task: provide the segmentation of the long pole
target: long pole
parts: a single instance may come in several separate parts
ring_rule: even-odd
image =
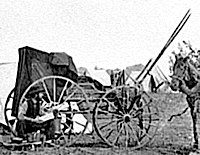
[[[136,78],[135,80],[137,81],[141,76],[149,65],[151,63],[152,59],[152,57],[145,66],[140,73]]]
[[[173,32],[171,36],[163,48],[154,61],[147,71],[146,73],[143,77],[141,81],[138,82],[140,83],[144,82],[143,81],[152,69],[163,54],[167,48],[171,43],[183,27],[189,18],[191,14],[188,15],[188,14],[190,10],[191,9],[189,9],[179,24],[176,28],[174,32]]]

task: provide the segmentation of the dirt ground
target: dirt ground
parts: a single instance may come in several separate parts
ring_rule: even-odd
[[[62,155],[66,154],[75,155],[94,155],[92,154],[101,155],[112,155],[116,154],[125,155],[129,155],[133,154],[138,155],[165,155],[163,154],[170,155],[187,155],[190,151],[191,153],[193,137],[192,132],[192,123],[189,110],[181,116],[173,117],[172,121],[168,121],[171,116],[178,113],[182,112],[187,106],[187,104],[185,100],[185,96],[180,94],[152,94],[154,100],[154,104],[158,107],[160,113],[160,117],[161,121],[156,135],[153,139],[147,146],[143,147],[138,150],[135,150],[131,148],[121,148],[119,149],[109,148],[105,146],[98,145],[94,145],[98,138],[96,135],[86,137],[82,142],[82,146],[75,147],[61,148],[50,147],[40,148],[36,149],[36,151],[16,151],[18,150],[13,151],[9,149],[6,149],[2,144],[0,150],[0,154],[7,155],[7,154],[12,155],[26,155],[30,154],[45,155],[58,155],[58,154]]]

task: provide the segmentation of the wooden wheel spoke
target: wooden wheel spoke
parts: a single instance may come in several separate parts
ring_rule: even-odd
[[[126,100],[127,104],[127,110],[129,106],[128,105],[129,100],[130,96],[129,91],[127,91],[127,96]]]
[[[97,118],[100,120],[105,121],[103,120],[107,121],[107,122],[103,122],[99,123],[100,124],[98,125],[107,123],[109,119],[111,123],[112,122],[117,122],[118,123],[122,121],[122,119],[118,118],[116,119],[115,117],[115,119],[111,117],[108,117],[104,118]]]
[[[73,122],[73,120],[68,117],[66,117],[67,120]]]
[[[68,96],[67,97],[64,101],[65,102],[68,100],[77,92],[78,88],[75,89],[77,90],[75,90]]]
[[[148,122],[144,120],[143,121],[142,120],[143,124],[149,125],[155,127],[157,127],[157,124],[153,124],[152,122]]]
[[[134,105],[131,106],[134,106],[130,109],[129,107],[129,114],[133,115],[132,114],[136,111],[136,108],[134,108],[135,103],[130,103]]]
[[[118,104],[119,108],[118,106],[118,111],[121,111],[123,115],[124,113],[125,115],[124,103],[125,105],[124,100],[123,96],[121,101],[117,96],[117,99],[119,100],[116,100],[120,102],[116,102],[120,104]]]
[[[112,101],[111,103],[108,99],[104,97],[102,100],[105,100],[108,104],[112,106],[112,108],[113,108],[117,110],[117,106],[116,108],[112,103]],[[102,103],[104,101],[99,102]]]
[[[142,145],[141,144],[135,130],[133,128],[129,123],[128,126],[133,133],[134,136],[136,141],[138,144],[138,145]]]
[[[53,101],[56,102],[56,78],[53,78]]]
[[[139,111],[143,109],[138,109],[138,108],[134,102],[133,105],[134,103],[133,107],[129,112],[130,115],[137,114],[138,110]]]
[[[49,93],[45,82],[46,81],[42,80],[42,84],[44,88],[48,98],[50,102],[52,101]]]
[[[150,116],[154,116],[152,115],[157,116],[158,116],[158,112],[154,112],[150,113],[143,113],[142,116],[144,117],[145,116],[149,117]]]
[[[114,146],[116,144],[118,140],[120,135],[121,135],[121,131],[122,132],[124,127],[124,123],[122,123],[122,125],[116,137],[113,142]]]
[[[145,131],[143,131],[145,130],[140,128],[140,127],[137,128],[146,136],[150,139],[154,138]]]
[[[125,146],[128,147],[128,145],[129,137],[127,124],[125,123],[124,127],[125,131]]]
[[[143,125],[144,124],[149,125],[155,127],[157,127],[157,124],[153,124],[150,122],[144,121],[146,120],[141,119]],[[133,120],[135,121],[138,123],[139,123],[139,120],[136,121],[137,120]],[[138,125],[140,124],[136,124]]]
[[[116,112],[117,110],[122,116],[123,114],[123,112],[119,110],[116,106],[110,103],[108,104],[112,106],[111,107],[115,108]]]
[[[106,127],[110,125],[115,122],[120,121],[118,120],[114,120],[105,124],[99,128],[101,130]]]
[[[102,99],[104,100],[108,103],[110,107],[115,109],[119,114],[123,115],[122,111],[119,110],[113,103],[114,102],[110,102],[107,98]]]
[[[105,138],[108,139],[113,132],[115,130],[111,128],[107,131],[108,134],[105,135]],[[109,131],[110,132],[108,132],[108,131]]]
[[[65,90],[66,90],[68,83],[68,81],[67,81],[64,86],[62,90],[59,98],[58,103],[60,103],[63,96]]]
[[[122,97],[122,101],[121,105],[125,106],[126,105],[127,97],[123,95]]]
[[[161,119],[157,118],[142,118],[143,121],[159,121]]]
[[[65,127],[63,128],[66,129],[70,127],[71,126],[65,123],[63,123],[61,124]]]
[[[140,111],[135,111],[135,113],[131,113],[131,117],[134,118],[138,117],[140,114],[142,117],[142,112]]]
[[[109,111],[108,109],[108,111],[100,109],[98,109],[98,113],[99,112],[109,115],[120,117],[121,117],[123,116],[114,112],[116,111]]]
[[[72,86],[68,86],[70,87],[66,89],[66,95],[68,95],[69,91],[69,90],[73,89],[73,86],[77,86],[73,83],[70,83],[71,85]]]
[[[154,116],[158,116],[158,113],[157,112],[151,113],[146,113],[141,111],[137,111],[131,116],[134,117],[135,117],[139,115],[142,117],[146,117],[145,116],[148,118]]]
[[[123,100],[124,110],[125,108],[127,112],[129,105],[130,107],[129,102],[130,104],[129,100],[130,96],[129,91],[126,87],[125,94],[125,96],[123,96]]]
[[[145,103],[143,101],[143,105],[142,106],[137,108],[136,110],[141,110],[145,108],[146,106],[150,106],[148,105],[152,103],[151,102]]]

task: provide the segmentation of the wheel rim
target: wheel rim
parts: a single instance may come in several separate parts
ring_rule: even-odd
[[[12,107],[14,95],[14,90],[16,89],[13,89],[9,94],[6,100],[4,111],[4,114],[6,123],[10,129],[11,133],[15,136],[16,136],[15,127],[17,119],[17,118],[11,115],[12,111]]]
[[[43,90],[44,94],[45,94],[47,103],[45,108],[58,109],[60,112],[62,117],[61,121],[61,125],[62,131],[66,144],[66,146],[69,146],[75,143],[84,133],[87,129],[86,124],[86,122],[90,121],[88,116],[90,111],[89,106],[88,100],[86,95],[81,87],[71,80],[67,78],[59,76],[48,76],[40,79],[32,83],[25,91],[22,96],[20,100],[21,105],[26,98],[27,100],[27,96],[31,89],[36,87]],[[77,118],[77,115],[81,115],[84,120],[84,122],[82,123],[74,119],[75,115]],[[74,127],[74,125],[78,126],[77,123],[81,129],[80,128],[77,134]],[[63,116],[68,116],[64,118],[63,117]]]
[[[108,92],[102,97],[100,101],[96,106],[94,111],[93,120],[95,129],[99,137],[110,146],[115,147],[128,147],[130,146],[136,149],[141,147],[145,145],[151,141],[155,134],[157,130],[159,121],[159,117],[157,108],[153,106],[151,97],[147,93],[136,92],[137,88],[133,87],[125,86],[121,86],[113,89]]]

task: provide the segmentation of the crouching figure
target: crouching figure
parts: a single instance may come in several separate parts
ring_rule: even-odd
[[[61,131],[56,130],[60,128],[56,126],[60,126],[60,125],[56,119],[59,117],[55,116],[59,113],[57,111],[53,113],[54,115],[54,117],[50,117],[49,119],[43,120],[42,121],[41,116],[46,114],[48,112],[44,112],[44,110],[42,107],[42,101],[43,93],[41,92],[34,92],[29,95],[28,99],[25,100],[19,107],[18,117],[18,121],[16,125],[17,136],[24,139],[25,140],[27,140],[30,133],[34,133],[38,131],[38,130],[43,132],[46,137],[46,140],[50,140],[55,138],[55,132],[59,132]]]

